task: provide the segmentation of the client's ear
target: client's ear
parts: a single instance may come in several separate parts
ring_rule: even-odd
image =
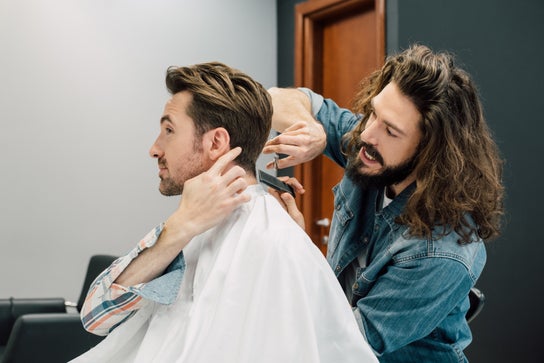
[[[210,160],[214,161],[216,160],[230,150],[230,136],[227,130],[223,127],[219,127],[206,132],[203,136],[203,145],[205,149],[209,156]]]

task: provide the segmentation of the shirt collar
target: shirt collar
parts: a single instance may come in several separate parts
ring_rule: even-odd
[[[387,205],[384,209],[384,211],[387,211],[393,215],[396,216],[401,214],[409,198],[413,193],[416,187],[416,182],[414,182],[409,185]]]

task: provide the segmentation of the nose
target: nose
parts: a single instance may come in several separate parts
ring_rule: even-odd
[[[367,143],[372,145],[375,146],[378,144],[378,131],[376,126],[378,122],[373,122],[371,123],[367,123],[363,131],[361,132],[360,136],[360,140]]]
[[[164,153],[158,144],[158,138],[152,145],[149,151],[149,153],[150,157],[155,158],[159,158],[163,156],[164,154]]]

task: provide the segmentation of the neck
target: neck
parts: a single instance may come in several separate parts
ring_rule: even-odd
[[[253,174],[247,173],[243,178],[247,183],[249,185],[257,184],[258,183],[256,178]]]
[[[391,185],[387,187],[386,188],[386,194],[388,198],[392,199],[399,195],[399,194],[416,180],[415,175],[412,174],[402,181],[396,184]]]
[[[246,173],[242,178],[246,181],[247,185],[257,184],[258,183],[255,175],[254,172],[250,172],[246,170]],[[236,163],[232,162],[227,165],[222,174],[224,174],[233,167],[237,165]]]

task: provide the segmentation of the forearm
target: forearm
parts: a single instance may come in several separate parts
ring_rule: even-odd
[[[87,295],[80,314],[83,325],[86,330],[97,335],[107,335],[116,326],[132,315],[136,311],[144,306],[145,302],[140,296],[126,288],[113,282],[116,278],[132,260],[132,251],[130,254],[120,258],[98,276],[91,286]]]
[[[127,287],[148,282],[162,275],[166,269],[181,252],[190,240],[192,238],[190,234],[181,230],[170,228],[164,225],[156,242],[152,245],[142,250],[130,263],[115,280],[115,283]]]
[[[82,323],[87,331],[99,335],[106,335],[114,328],[151,301],[167,304],[171,303],[177,295],[177,289],[182,278],[184,269],[183,254],[180,253],[172,258],[164,267],[158,262],[152,262],[156,271],[161,271],[156,274],[149,272],[142,273],[139,269],[146,271],[145,261],[153,258],[152,249],[159,252],[160,248],[155,249],[161,236],[164,236],[164,225],[159,225],[143,238],[129,254],[117,260],[94,281],[90,288],[81,312]],[[119,281],[122,275],[126,276],[121,285]],[[130,267],[134,273],[127,273]]]
[[[282,132],[294,124],[299,121],[316,122],[312,114],[312,108],[310,100],[306,94],[295,88],[280,88],[272,87],[268,91],[272,98],[273,107],[272,128],[280,132]]]

